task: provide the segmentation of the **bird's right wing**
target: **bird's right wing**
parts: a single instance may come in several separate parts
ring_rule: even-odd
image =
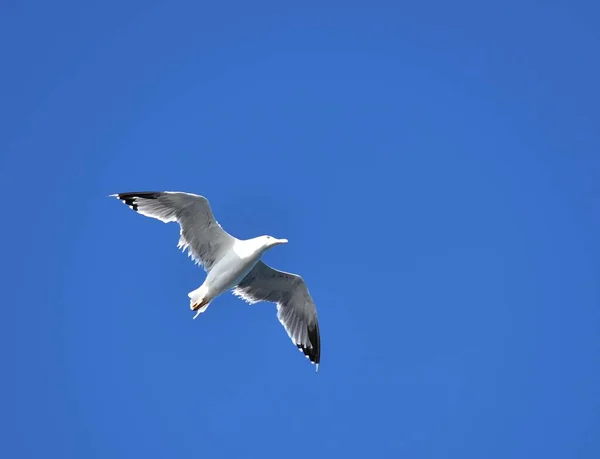
[[[320,359],[320,333],[315,305],[303,279],[299,275],[278,271],[259,261],[255,266],[233,291],[234,294],[242,298],[251,304],[261,301],[273,302],[277,304],[278,318],[290,338],[312,363],[316,364],[318,370]]]
[[[204,196],[180,192],[133,192],[110,195],[122,201],[134,210],[143,215],[154,218],[166,223],[177,221],[180,226],[180,238],[178,247],[183,250],[187,248],[194,261],[209,271],[213,266],[235,242],[235,238],[226,232],[215,219],[208,200]]]

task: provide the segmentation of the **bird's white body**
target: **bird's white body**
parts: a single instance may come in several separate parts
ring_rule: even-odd
[[[197,309],[196,318],[200,313],[204,312],[212,300],[223,293],[232,289],[242,281],[254,267],[261,257],[265,250],[275,245],[287,242],[286,240],[281,240],[263,236],[247,240],[235,240],[231,250],[225,253],[222,258],[217,261],[209,272],[203,284],[197,289],[189,293],[190,301],[190,308],[193,310]]]

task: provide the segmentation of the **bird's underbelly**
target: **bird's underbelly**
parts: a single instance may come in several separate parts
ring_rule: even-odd
[[[237,255],[232,253],[216,263],[208,274],[204,284],[208,287],[211,297],[215,297],[239,284],[244,277],[249,273],[258,261],[260,257],[242,258]]]

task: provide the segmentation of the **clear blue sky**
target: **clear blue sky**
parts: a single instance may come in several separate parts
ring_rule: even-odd
[[[599,9],[598,2],[466,1],[381,2],[7,1],[0,4],[0,182],[3,214],[1,275],[3,292],[0,456],[8,458],[343,457],[590,459],[600,457],[600,112]],[[214,301],[206,313],[193,322],[186,293],[200,285],[205,274],[176,249],[179,228],[136,215],[107,194],[142,190],[181,190],[207,195],[222,226],[240,238],[268,233],[291,241],[265,255],[268,264],[303,275],[318,306],[323,347],[319,374],[288,340],[271,304],[248,305],[228,294]]]

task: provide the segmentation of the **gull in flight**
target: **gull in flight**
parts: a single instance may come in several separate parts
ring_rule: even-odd
[[[207,309],[212,300],[231,288],[234,294],[251,304],[263,301],[276,303],[278,318],[292,341],[318,369],[320,358],[320,333],[315,305],[303,279],[298,275],[273,269],[261,261],[262,254],[272,247],[287,243],[287,239],[277,239],[267,235],[245,240],[237,239],[225,231],[215,219],[208,200],[203,196],[181,192],[131,192],[110,195],[119,199],[140,214],[157,219],[165,223],[176,222],[180,225],[179,249],[188,249],[189,256],[208,273],[202,285],[188,294],[192,311],[196,311],[194,318]]]

